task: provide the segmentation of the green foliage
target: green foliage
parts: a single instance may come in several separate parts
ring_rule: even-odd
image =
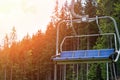
[[[120,1],[116,1],[112,0],[111,1],[109,0],[99,0],[99,4],[97,12],[98,15],[105,15],[114,17],[118,23],[118,28],[120,28],[119,25],[119,20],[120,22],[119,18],[119,14],[120,8],[119,10],[120,4],[119,6]],[[114,32],[115,30],[113,26],[113,23],[111,21],[107,20],[100,20],[99,23],[100,21],[100,26],[102,30],[104,33],[109,32]],[[107,47],[106,42],[108,42],[108,38],[107,40],[105,37],[102,37],[98,38],[95,47],[94,45],[94,49],[103,49]],[[105,80],[106,76],[104,75],[106,75],[105,71],[106,73],[106,68],[105,67],[101,65],[102,71],[102,76]],[[119,65],[119,61],[116,63],[118,64],[117,67],[119,67],[120,63]],[[118,71],[117,71],[118,73],[120,72]],[[91,65],[94,66],[96,65]]]
[[[89,80],[95,80],[96,78],[96,71],[97,65],[95,63],[93,66],[92,64],[89,70],[88,75]]]
[[[11,31],[15,31],[15,32],[11,32],[11,35],[6,36],[5,39],[5,43],[4,47],[0,52],[0,70],[1,68],[0,75],[0,80],[4,80],[8,79],[13,80],[44,80],[49,76],[52,80],[52,76],[49,75],[52,75],[53,67],[51,60],[51,56],[55,54],[55,43],[56,35],[55,26],[54,28],[52,24],[49,24],[46,33],[41,33],[41,31],[39,31],[34,35],[31,37],[27,34],[21,41],[17,42],[16,41],[16,31],[15,28]],[[10,45],[9,43],[10,41]],[[9,37],[10,36],[12,37]]]
[[[88,79],[91,80],[97,80],[95,79],[100,80],[106,80],[106,64],[104,63],[96,63],[88,65],[90,66],[89,69],[90,67],[88,74]]]
[[[16,41],[17,36],[16,35],[16,31],[14,26],[12,30],[13,31],[9,34],[11,35],[6,35],[4,41],[4,45],[3,49],[0,49],[0,80],[45,80],[48,78],[51,80],[53,79],[53,63],[51,60],[51,56],[55,55],[56,39],[56,31],[57,25],[59,20],[66,19],[66,10],[64,5],[59,14],[58,7],[58,2],[56,5],[54,14],[53,14],[52,18],[54,21],[49,23],[47,26],[47,29],[45,33],[43,33],[39,30],[31,37],[27,34],[21,41],[17,42]],[[85,9],[86,13],[84,14],[89,14],[91,18],[92,17],[96,15],[96,14],[101,15],[113,16],[116,19],[119,26],[119,31],[120,29],[120,1],[118,0],[99,0],[98,3],[98,10],[96,10],[96,7],[92,7],[92,3],[88,2],[92,0],[87,1],[87,5]],[[89,69],[88,76],[89,80],[96,80],[96,79],[98,76],[102,79],[106,80],[106,67],[105,69],[106,64],[91,64],[89,65]],[[74,24],[73,25],[77,34],[91,34],[96,33],[99,31],[98,30],[94,21],[93,23],[89,24],[88,23]],[[92,46],[88,48],[97,49],[101,49],[106,48],[106,45],[105,45],[108,39],[107,39],[103,37],[100,37],[96,39],[98,40],[91,38],[91,43],[90,43]],[[106,20],[100,20],[100,25],[103,32],[114,32],[113,23],[110,22],[112,21]],[[59,43],[61,42],[64,36],[73,34],[72,28],[66,25],[68,24],[64,23],[63,23],[61,28],[60,29],[60,38]],[[68,73],[67,78],[69,80],[75,80],[71,77],[75,76],[71,70],[74,67],[70,66],[69,67],[67,73]],[[86,68],[83,66],[84,67],[80,69],[79,74],[79,78],[80,80],[82,76],[80,75],[86,76],[82,74],[85,72]],[[77,7],[77,6],[81,7],[81,5],[77,3],[76,2],[75,9],[76,13],[81,14],[82,14]],[[101,74],[99,76],[98,74],[96,70],[100,70]],[[85,44],[83,39],[81,45],[86,45],[86,42]],[[87,49],[87,47],[83,46],[80,48],[83,49]],[[120,62],[119,63],[118,61],[117,66],[120,66]],[[120,71],[118,67],[118,69],[118,74]],[[95,8],[95,12],[94,10]]]

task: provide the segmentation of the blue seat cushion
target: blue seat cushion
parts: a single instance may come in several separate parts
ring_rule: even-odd
[[[109,58],[109,57],[114,51],[114,49],[101,49],[99,50],[83,50],[69,51],[64,51],[60,53],[60,57],[57,57],[53,59],[54,61],[65,60],[73,60],[86,59],[96,59]]]

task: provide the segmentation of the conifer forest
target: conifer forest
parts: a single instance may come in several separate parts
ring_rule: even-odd
[[[15,27],[12,28],[10,34],[6,34],[6,36],[4,36],[3,45],[0,49],[0,80],[54,80],[54,64],[55,64],[52,58],[56,53],[56,33],[57,25],[60,20],[67,19],[67,11],[66,7],[67,1],[65,1],[64,6],[63,4],[61,8],[58,6],[59,2],[56,1],[56,3],[54,7],[53,13],[51,17],[51,21],[47,24],[47,28],[45,32],[44,33],[40,30],[39,30],[34,34],[31,36],[28,35],[30,34],[26,34],[22,40],[18,41],[17,40],[17,31]],[[84,7],[85,12],[84,13],[89,15],[89,17],[102,16],[112,16],[116,21],[118,26],[118,30],[120,33],[120,0],[96,0],[97,2],[97,6],[93,6],[91,2],[95,0],[86,0],[85,9]],[[106,80],[106,73],[105,64],[100,63],[98,64],[88,64],[89,70],[87,78],[82,79],[81,76],[85,76],[86,72],[85,72],[87,64],[83,63],[83,64],[80,68],[79,75],[78,79],[72,78],[70,77],[76,75],[71,75],[71,70],[72,64],[71,66],[67,66],[67,72],[66,80]],[[88,34],[97,33],[98,29],[96,28],[96,24],[97,23],[93,22],[89,24],[87,23],[77,23],[73,24],[75,30],[77,34]],[[72,34],[73,32],[71,31],[72,29],[69,24],[63,23],[62,26],[59,31],[60,31],[59,37],[59,44],[60,44],[64,36]],[[107,46],[103,43],[107,41],[107,39],[101,38],[103,39],[90,38],[90,44],[89,48],[102,48],[106,47]],[[100,24],[102,31],[107,32],[111,31],[114,32],[113,27],[112,29],[113,24],[111,21],[107,20],[102,20],[101,19]],[[79,3],[80,0],[76,0],[75,7],[75,12],[81,14],[82,14],[81,7]],[[119,78],[120,76],[120,60],[119,60],[115,63],[117,78]],[[79,48],[84,49],[88,48],[89,47],[83,46],[87,44],[83,40],[82,47]],[[64,80],[58,73],[57,78],[57,80]],[[67,48],[65,49],[71,49],[70,45],[66,44]],[[57,71],[60,72],[60,67],[59,65]],[[110,80],[112,80],[111,77]]]

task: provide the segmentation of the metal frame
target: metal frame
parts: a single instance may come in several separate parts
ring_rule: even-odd
[[[102,34],[97,34],[85,35],[80,35],[72,36],[68,36],[64,37],[64,38],[60,45],[60,52],[64,51],[62,49],[63,43],[64,43],[66,39],[71,38],[76,38],[82,37],[86,37],[90,36],[88,37],[93,36],[100,36],[113,35],[114,37],[115,46],[113,47],[115,47],[115,51],[118,50],[117,47],[117,42],[116,38],[115,33],[106,33]]]
[[[90,36],[105,35],[114,35],[114,40],[115,38],[114,42],[115,40],[115,49],[117,53],[118,53],[116,59],[112,62],[117,62],[119,58],[120,54],[120,36],[118,31],[117,24],[114,18],[113,18],[109,16],[102,16],[102,17],[88,18],[88,22],[91,22],[96,20],[96,23],[98,19],[106,19],[107,18],[112,20],[114,24],[116,34],[114,33],[105,33],[99,34],[85,35],[80,35],[72,36],[68,36],[64,38],[60,46],[61,47],[64,41],[65,39],[65,38],[72,37],[77,37]],[[71,22],[71,20],[62,20],[58,23],[57,28],[56,43],[56,55],[60,55],[59,52],[59,29],[61,24],[65,22]],[[78,23],[82,22],[81,19],[73,19],[72,22],[74,22]],[[57,71],[57,67],[55,67],[55,74],[56,76],[54,76],[54,80],[57,80]],[[108,71],[108,64],[106,64],[107,66],[107,72],[106,70],[107,74],[107,80],[109,80]],[[114,70],[115,80],[117,80],[115,69],[112,70]],[[110,63],[112,61],[107,60],[105,61],[102,62]],[[60,64],[64,64],[67,62],[57,62]],[[75,62],[74,63],[74,64],[78,64],[80,62],[77,61]],[[118,49],[117,46],[117,41],[116,41],[118,38]],[[62,50],[60,47],[61,52]],[[92,61],[88,62],[91,63]],[[95,62],[95,61],[92,62],[96,63]],[[58,65],[56,64],[55,64],[56,66]],[[69,62],[68,63],[69,65]],[[114,68],[114,65],[113,66]]]
[[[116,23],[115,19],[109,16],[105,16],[101,17],[98,17],[98,19],[104,19],[108,18],[112,20],[114,24],[116,35],[116,36],[118,40],[118,45],[119,49],[116,49],[116,51],[118,54],[115,60],[115,63],[117,61],[120,55],[120,37],[119,32],[117,27],[117,23]],[[56,55],[59,55],[59,28],[62,23],[67,22],[71,22],[71,20],[62,20],[58,23],[57,27],[57,31],[56,40]],[[72,20],[72,21],[77,23],[82,21],[80,20],[82,19],[76,19]],[[95,18],[88,18],[89,21],[92,22],[90,21],[95,21],[96,20],[96,16]],[[86,34],[86,36],[87,36],[87,35]]]
[[[117,24],[114,18],[110,16],[103,16],[99,17],[97,16],[93,18],[90,18],[86,17],[88,16],[84,17],[75,13],[74,10],[74,6],[75,0],[72,0],[71,3],[71,7],[70,11],[72,16],[70,20],[62,20],[58,22],[57,26],[56,41],[56,56],[59,55],[60,55],[59,52],[59,29],[61,24],[65,22],[67,23],[68,22],[76,22],[74,23],[88,22],[96,21],[97,24],[99,29],[100,30],[98,22],[99,19],[109,19],[113,21],[116,34],[114,33],[108,33],[100,34],[99,35],[110,34],[114,34],[114,38],[116,39],[115,42],[116,46],[115,47],[116,53],[117,51],[117,56],[115,60],[113,61],[116,62],[117,62],[120,55],[120,36],[117,26]],[[55,70],[54,76],[54,80],[57,80],[57,63],[56,63],[54,68],[55,68],[54,72]],[[109,60],[107,63],[107,80],[109,80],[108,71],[108,66]],[[117,80],[115,72],[115,68],[114,70],[115,80]],[[118,49],[117,46],[117,42],[116,41],[118,38]],[[75,17],[77,19],[72,19],[72,17]],[[98,35],[98,34],[92,34],[91,36],[94,35]],[[89,36],[91,35],[81,35],[84,36]],[[80,37],[78,34],[76,37]],[[64,40],[63,41],[61,44],[63,44]],[[78,63],[77,61],[75,64]],[[85,18],[87,19],[82,19]],[[75,36],[70,36],[73,37]],[[113,66],[114,68],[114,65]]]
[[[120,36],[118,31],[118,28],[117,28],[117,23],[116,23],[115,19],[109,16],[102,16],[102,17],[88,18],[88,22],[91,22],[96,20],[96,23],[98,19],[105,19],[107,18],[113,21],[114,24],[115,32],[116,32],[116,34],[115,33],[104,33],[104,34],[99,34],[99,35],[105,35],[105,34],[114,34],[114,37],[116,39],[115,41],[115,44],[116,44],[115,49],[117,50],[115,52],[117,52],[117,56],[116,59],[113,62],[117,62],[119,58],[120,55]],[[57,35],[56,35],[56,55],[61,55],[59,54],[59,28],[61,24],[65,22],[71,22],[71,20],[62,20],[59,22],[57,26]],[[76,23],[79,23],[82,22],[81,19],[73,19],[72,22],[76,22]],[[93,35],[98,35],[98,34],[92,34],[92,35],[81,35],[81,36],[93,36]],[[117,80],[117,77],[116,77],[116,72],[115,72],[115,69],[113,69],[114,70],[115,80]],[[55,75],[57,75],[57,67],[55,67]],[[107,69],[107,80],[109,80],[109,76],[108,76],[108,69]],[[117,43],[116,40],[118,39],[118,48],[117,48]],[[54,76],[55,77],[54,80],[57,80],[57,76]],[[60,62],[60,64],[64,64],[64,62],[63,62],[62,63]],[[110,61],[106,61],[107,63],[109,63]],[[76,64],[80,62],[74,62]],[[79,35],[75,35],[80,37]],[[108,68],[108,64],[107,64],[107,68]],[[113,64],[113,67],[114,67],[114,64]],[[57,64],[55,64],[57,66]],[[74,36],[71,36],[74,37]],[[116,39],[116,38],[118,38]],[[104,62],[104,61],[103,61]]]
[[[72,20],[62,20],[58,23],[57,27],[57,31],[56,40],[56,55],[59,55],[59,29],[61,24],[65,22],[72,22],[70,21]],[[118,40],[118,45],[120,46],[120,37],[119,32],[117,26],[117,24],[114,18],[108,16],[104,16],[102,17],[98,17],[98,19],[103,19],[107,18],[111,19],[114,23],[115,30],[116,32],[116,36]],[[117,61],[120,55],[120,47],[117,49],[116,50],[116,51],[118,54],[115,60],[113,61],[116,62]],[[75,19],[73,20],[72,21],[74,22],[81,22],[81,19]],[[95,21],[97,19],[95,18],[89,18],[89,20]],[[94,33],[93,35],[95,35]],[[108,34],[108,33],[107,32],[107,34]],[[86,34],[86,36],[87,36],[87,35]]]

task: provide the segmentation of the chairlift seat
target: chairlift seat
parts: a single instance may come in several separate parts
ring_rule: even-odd
[[[53,60],[59,63],[66,63],[64,64],[71,63],[75,62],[73,63],[78,62],[76,63],[80,62],[79,63],[82,62],[89,61],[87,62],[91,61],[89,62],[93,61],[94,62],[100,61],[101,62],[107,61],[110,61],[109,56],[110,58],[110,55],[114,53],[114,49],[102,49],[98,50],[83,50],[69,51],[63,51],[61,52],[59,57],[57,57],[53,58]]]

